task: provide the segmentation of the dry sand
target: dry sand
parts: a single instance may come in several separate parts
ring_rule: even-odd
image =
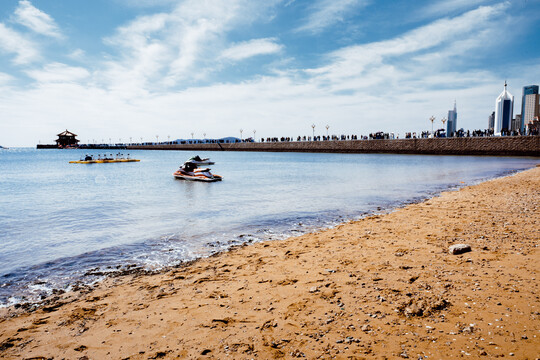
[[[210,358],[222,359],[282,358],[389,358],[432,359],[513,357],[519,359],[534,359],[540,356],[540,309],[539,292],[540,166],[515,175],[448,192],[422,203],[410,205],[389,214],[374,216],[331,229],[286,240],[249,245],[179,268],[154,275],[132,275],[106,280],[93,290],[62,295],[35,312],[4,308],[0,322],[0,358],[107,359]],[[448,246],[459,243],[471,244],[472,251],[461,255],[449,255]]]

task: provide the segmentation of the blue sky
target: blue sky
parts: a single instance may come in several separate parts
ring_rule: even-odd
[[[267,0],[263,1],[231,0],[1,0],[0,5],[0,146],[33,146],[38,143],[53,143],[56,134],[67,128],[76,133],[82,141],[130,141],[185,138],[217,137],[250,135],[256,130],[256,137],[309,135],[314,123],[318,134],[326,134],[326,124],[334,134],[365,134],[379,130],[400,133],[430,129],[429,116],[445,117],[456,99],[458,108],[458,128],[483,129],[506,79],[519,110],[523,85],[540,84],[540,0],[491,1],[487,0],[384,1],[368,0]]]

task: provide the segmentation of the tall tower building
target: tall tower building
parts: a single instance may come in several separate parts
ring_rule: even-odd
[[[453,110],[449,110],[448,114],[447,131],[446,130],[447,137],[454,136],[455,132],[456,132],[457,120],[457,109],[456,100],[454,103],[454,108]]]
[[[493,113],[488,117],[488,130],[494,131],[494,126],[495,120],[494,122],[495,116],[495,112],[491,112]]]
[[[519,132],[521,129],[521,120],[522,118],[520,114],[516,114],[515,118],[512,121],[511,127],[511,131],[514,132],[514,131]]]
[[[522,105],[521,112],[521,120],[520,129],[523,134],[527,124],[532,123],[535,117],[540,115],[540,107],[539,103],[540,99],[539,92],[539,85],[531,85],[523,87]]]
[[[495,123],[494,134],[499,136],[509,131],[511,126],[511,122],[513,117],[513,109],[514,97],[507,90],[507,85],[505,81],[504,89],[497,99],[495,109]]]

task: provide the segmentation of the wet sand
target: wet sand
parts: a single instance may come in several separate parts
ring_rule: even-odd
[[[36,311],[11,308],[0,311],[0,357],[8,359],[34,358],[75,359],[170,359],[174,358],[261,359],[305,357],[309,359],[422,358],[432,359],[513,357],[517,359],[535,359],[540,357],[540,252],[540,166],[521,173],[449,192],[424,202],[407,206],[389,214],[373,216],[326,230],[294,238],[239,247],[222,254],[158,274],[136,274],[107,279],[93,289],[58,295]],[[473,250],[459,255],[450,254],[448,248],[454,244],[469,244]]]

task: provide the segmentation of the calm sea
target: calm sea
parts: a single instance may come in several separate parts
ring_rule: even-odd
[[[129,151],[131,157],[141,159],[139,163],[85,164],[69,164],[69,160],[77,160],[86,153],[97,155],[99,151],[25,149],[0,150],[0,305],[36,300],[49,294],[52,289],[67,289],[77,281],[88,282],[97,280],[95,273],[115,271],[133,265],[155,269],[206,256],[236,244],[271,239],[281,239],[395,207],[429,197],[444,190],[466,185],[531,167],[538,163],[538,159],[503,157],[468,157],[446,156],[220,152],[198,153],[202,157],[209,157],[216,162],[211,171],[224,177],[224,181],[216,183],[200,183],[176,180],[171,175],[183,161],[196,154],[183,151]]]

